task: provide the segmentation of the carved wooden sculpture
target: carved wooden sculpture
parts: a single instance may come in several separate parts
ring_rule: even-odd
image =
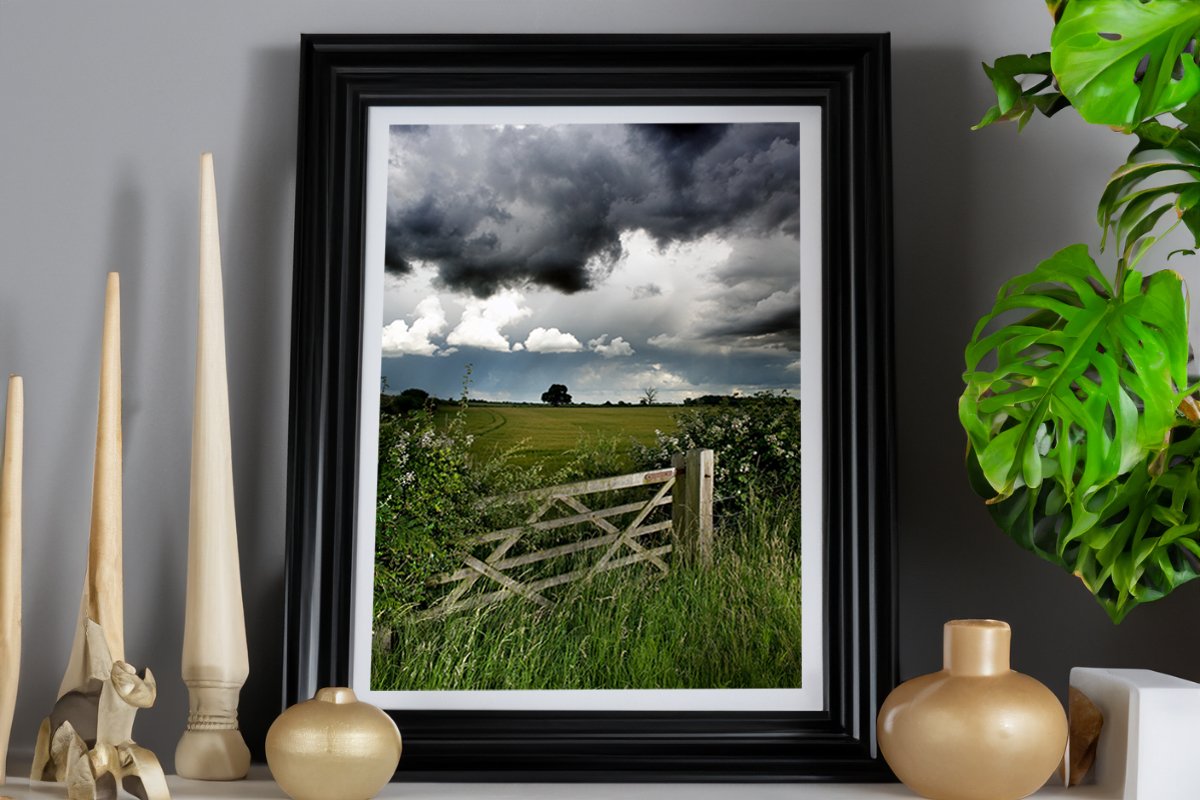
[[[169,800],[169,793],[161,766],[152,752],[132,742],[134,717],[138,709],[152,706],[156,698],[156,682],[149,668],[140,677],[128,663],[112,660],[103,628],[90,620],[85,620],[85,647],[89,679],[86,684],[61,696],[39,731],[32,773],[33,779],[66,782],[70,800],[93,800],[97,798],[115,798],[117,785],[143,800]]]
[[[156,683],[148,668],[141,677],[123,658],[123,624],[120,322],[119,279],[116,273],[108,274],[102,342],[99,407],[88,560],[75,641],[56,705],[39,729],[31,779],[67,782],[69,800],[96,800],[114,798],[118,784],[144,800],[170,800],[161,766],[152,753],[131,741],[132,725],[137,709],[152,706],[156,696]]]
[[[21,377],[14,375],[9,377],[4,442],[3,465],[0,469],[0,785],[6,781],[6,762],[18,684],[21,649],[21,567],[22,563],[21,498],[23,453],[23,385]]]
[[[211,780],[236,780],[246,776],[251,756],[237,725],[237,710],[240,691],[248,676],[248,657],[241,590],[234,501],[219,238],[212,154],[201,155],[199,314],[192,451],[187,594],[181,674],[190,694],[188,725],[176,750],[176,771],[183,777]]]

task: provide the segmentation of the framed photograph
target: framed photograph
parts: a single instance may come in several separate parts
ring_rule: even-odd
[[[346,685],[393,716],[406,739],[399,779],[554,780],[875,780],[889,777],[875,747],[874,714],[896,677],[895,646],[888,55],[887,35],[623,36],[436,36],[316,35],[303,37],[297,195],[288,519],[286,703],[307,699],[322,685]]]

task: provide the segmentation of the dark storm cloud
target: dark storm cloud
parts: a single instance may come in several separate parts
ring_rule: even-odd
[[[800,342],[800,280],[798,243],[790,237],[776,236],[771,238],[743,239],[734,242],[727,260],[710,273],[717,285],[710,297],[720,298],[714,313],[696,321],[692,336],[709,344],[779,348],[798,351]]]
[[[643,124],[630,126],[630,137],[637,143],[653,150],[666,167],[666,177],[673,187],[683,188],[693,181],[692,167],[696,160],[713,148],[728,131],[731,126],[723,124]]]
[[[736,125],[630,126],[630,138],[643,144],[633,150],[646,158],[656,180],[648,193],[619,202],[613,209],[614,224],[631,228],[643,228],[663,246],[674,241],[690,241],[712,232],[750,236],[764,236],[779,232],[798,237],[799,205],[798,125],[761,123]],[[669,136],[663,129],[682,128]],[[710,128],[716,128],[719,135],[704,132]]]
[[[758,314],[752,313],[706,327],[701,332],[704,339],[710,341],[726,340],[732,342],[743,342],[748,339],[753,340],[760,345],[770,345],[798,351],[800,340],[800,317],[797,307],[770,309]]]
[[[417,260],[435,266],[441,286],[485,297],[505,287],[531,283],[569,294],[588,289],[612,269],[622,255],[621,234],[642,228],[661,246],[695,240],[709,234],[757,237],[798,235],[798,128],[797,124],[653,125],[467,126],[393,127],[385,258],[388,271],[406,275]]]

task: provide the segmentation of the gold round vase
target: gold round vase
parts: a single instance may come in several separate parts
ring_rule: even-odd
[[[944,670],[905,682],[889,694],[880,711],[877,728],[880,748],[889,766],[909,789],[932,800],[1019,800],[1038,790],[1059,766],[1066,747],[1068,728],[1063,708],[1052,692],[1037,680],[1009,669],[1011,630],[1007,623],[994,620],[953,620],[944,625]]]
[[[358,701],[351,688],[337,687],[320,689],[313,699],[294,705],[279,716],[268,731],[265,748],[269,768],[274,779],[293,800],[367,800],[375,796],[392,777],[401,756],[401,736],[393,720],[375,706]]]

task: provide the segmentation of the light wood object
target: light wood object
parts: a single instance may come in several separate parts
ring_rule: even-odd
[[[187,591],[181,674],[190,694],[188,724],[176,750],[176,771],[183,777],[208,780],[234,780],[246,777],[251,755],[238,729],[237,712],[240,691],[248,676],[248,656],[241,588],[235,513],[217,205],[212,155],[207,152],[200,157],[200,260],[198,333],[194,397]]]
[[[75,637],[67,669],[59,689],[59,697],[87,682],[90,673],[85,654],[86,619],[92,620],[103,628],[111,657],[119,661],[124,660],[123,608],[121,366],[120,353],[120,292],[119,275],[113,271],[107,279],[101,349],[101,362],[97,428],[88,559]]]
[[[121,392],[119,279],[116,273],[108,274],[101,351],[100,393],[88,560],[75,639],[57,703],[40,727],[30,778],[67,783],[68,800],[109,800],[116,797],[118,785],[143,800],[170,800],[164,774],[154,754],[131,741],[135,711],[152,706],[156,697],[156,681],[148,668],[142,676],[123,659],[123,617],[121,455]]]
[[[6,410],[3,460],[0,472],[0,785],[6,782],[6,762],[18,684],[21,652],[21,582],[22,548],[21,504],[23,457],[23,382],[20,376],[9,377]]]

